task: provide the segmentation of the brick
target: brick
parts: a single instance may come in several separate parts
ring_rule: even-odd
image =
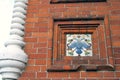
[[[25,45],[25,49],[29,49],[33,48],[33,43],[28,43]]]
[[[68,12],[70,13],[66,12],[63,12],[63,17],[77,17],[79,15],[78,12]]]
[[[44,59],[48,56],[45,54],[30,54],[29,57],[29,59]]]
[[[92,64],[106,64],[107,63],[106,60],[89,60],[89,63]]]
[[[34,23],[38,22],[38,18],[28,18],[27,17],[26,22],[30,22]]]
[[[94,78],[87,78],[87,80],[97,80]]]
[[[114,77],[114,75],[115,77],[114,72],[104,72],[103,75],[105,77]]]
[[[36,5],[32,5],[27,7],[29,8],[27,9],[32,9],[30,10],[34,9],[38,9],[38,6]]]
[[[31,48],[33,49],[28,48],[30,49],[25,49],[25,52],[28,54],[32,54],[37,52],[37,49]]]
[[[106,15],[110,12],[106,11],[101,11],[103,10],[99,11],[94,11],[90,13],[93,15],[100,15],[101,16]]]
[[[52,13],[57,12],[64,12],[68,9],[66,8],[58,8],[60,9],[56,8],[52,8],[54,9],[50,9],[50,12],[54,12]]]
[[[33,59],[29,59],[28,62],[29,65],[34,65],[35,64],[35,60]]]
[[[43,28],[44,27],[48,27],[48,23],[46,22],[41,22],[39,23],[35,23],[35,27],[42,27]]]
[[[48,78],[43,78],[45,77],[37,79],[38,80],[52,80]],[[33,80],[35,79],[30,79]]]
[[[48,58],[51,59],[52,53],[52,49],[48,49]]]
[[[77,7],[77,10],[80,11],[96,11],[97,8],[93,6],[89,7],[84,7],[86,6],[82,7]],[[70,6],[70,8],[71,8],[71,7]]]
[[[116,54],[114,54],[115,59],[116,58],[120,58],[120,54],[118,53]]]
[[[39,32],[48,32],[48,28],[44,27],[45,28],[41,28],[40,27]]]
[[[116,77],[120,77],[120,72],[117,72],[115,73]]]
[[[86,15],[90,15],[91,12],[89,11],[82,11],[81,14]]]
[[[88,64],[88,60],[73,60],[73,64]]]
[[[47,48],[47,43],[43,42],[44,43],[39,42],[39,43],[34,44],[34,48]]]
[[[108,51],[107,55],[110,57],[113,57],[113,53],[112,48],[108,47],[110,48],[107,48],[107,53]]]
[[[102,72],[88,72],[87,75],[87,77],[97,77],[98,78],[103,76]]]
[[[31,33],[34,32],[39,32],[39,28],[38,27],[36,28],[30,28],[32,27],[25,29],[25,32]]]
[[[27,71],[34,72],[40,71],[40,66],[27,66],[26,69]]]
[[[100,78],[99,80],[119,80],[119,78],[101,78],[103,79]]]
[[[115,2],[119,2],[119,0],[110,0],[111,3]]]
[[[71,66],[69,65],[65,65],[64,64],[63,69],[68,70],[72,69],[71,68]]]
[[[47,59],[47,64],[48,68],[50,65],[51,67],[52,61],[50,58],[52,57],[47,57],[48,61]]]
[[[113,20],[120,20],[120,15],[114,15],[110,16],[110,19]]]
[[[113,67],[114,65],[114,58],[110,57],[111,58],[108,58],[109,65],[110,63]]]
[[[25,16],[30,17],[32,17],[30,18],[34,17],[34,14],[33,13],[30,13]]]
[[[119,30],[120,28],[120,26],[111,26],[111,30]]]
[[[48,48],[52,48],[53,44],[52,45],[52,40],[49,40],[48,43]],[[49,34],[49,36],[50,36],[50,35]]]
[[[56,78],[58,79],[51,79],[54,80],[62,80],[59,78],[60,79]]]
[[[46,65],[42,65],[40,68],[41,68],[41,72],[46,72],[47,70],[47,69]]]
[[[66,4],[65,7],[80,7],[84,4],[76,4],[68,3],[70,4]]]
[[[114,48],[114,53],[120,53],[120,48]]]
[[[120,25],[120,20],[112,20],[110,21],[111,25]]]
[[[120,59],[115,59],[115,64],[120,64]]]
[[[104,11],[108,10],[108,7],[102,6],[96,6],[96,9],[102,11],[103,10]]]
[[[35,59],[35,64],[38,65],[46,65],[46,60],[37,59],[36,61]]]
[[[32,33],[32,36],[35,37],[48,37],[48,33],[47,32],[43,32],[39,33],[40,32],[36,32]]]
[[[111,10],[120,10],[118,7],[120,7],[120,5],[115,5],[117,6],[111,6],[110,5],[109,10],[113,11]]]
[[[111,5],[109,4],[111,3],[102,2],[100,3],[102,4],[98,3],[94,3],[93,6],[102,6],[100,7],[104,6],[106,7]]]
[[[37,13],[38,11],[38,9],[28,9],[28,11],[27,9],[28,13]]]
[[[106,58],[107,55],[105,46],[105,42],[101,42],[100,45],[100,57],[102,58]],[[97,61],[96,60],[96,62],[97,62]]]
[[[117,36],[112,36],[112,40],[115,41],[120,41],[120,36],[115,35]]]
[[[69,64],[70,66],[71,61],[69,60],[63,60],[59,61],[55,61],[54,64],[59,65],[67,65],[65,67],[67,68]],[[69,66],[69,68],[70,68],[70,67]]]
[[[120,47],[120,41],[116,41],[111,44],[115,47]]]
[[[115,67],[116,71],[120,71],[120,66],[117,66]]]
[[[41,42],[43,43],[48,41],[48,38],[44,37],[40,37],[39,39],[38,37],[38,42],[42,43]]]
[[[43,16],[41,16],[41,18],[38,19],[38,22],[48,22],[48,18],[45,17],[43,18]],[[46,14],[46,13],[45,13]],[[42,15],[42,14],[41,15]],[[40,17],[40,16],[39,17]]]
[[[40,8],[39,11],[39,13],[48,13],[49,9],[47,8]]]
[[[119,0],[117,1],[118,0],[114,1],[111,1],[112,6],[119,6]]]
[[[32,0],[28,3],[31,5],[41,4],[40,3],[40,1],[38,0]]]
[[[39,19],[39,21],[47,21],[46,18],[46,17],[50,17],[51,15],[48,13],[40,13],[34,16],[42,18],[44,19]]]
[[[67,72],[50,72],[48,75],[49,78],[65,78],[69,76]]]
[[[38,53],[41,53],[39,54],[43,53],[47,53],[48,52],[47,48],[40,48],[38,49]]]
[[[32,33],[28,33],[24,35],[26,36],[24,37],[31,37]]]
[[[37,38],[25,38],[23,39],[27,42],[37,42]]]
[[[37,72],[24,72],[22,75],[22,77],[27,77],[32,78],[30,77],[35,78],[35,73]]]
[[[112,36],[119,36],[119,34],[120,30],[112,30]]]
[[[80,78],[80,72],[70,72],[70,78]]]
[[[86,77],[87,77],[87,72],[81,72],[81,78]]]
[[[73,78],[69,79],[64,79],[67,80],[85,80],[85,78],[79,78],[81,79],[76,78]]]
[[[67,7],[66,10],[68,12],[72,11],[75,12],[79,9],[75,7]]]
[[[34,24],[35,23],[28,23],[28,22],[25,24],[26,28],[33,28]]]
[[[118,15],[116,14],[120,14],[120,10],[114,10],[116,11],[112,11],[111,14]]]
[[[45,72],[37,72],[37,78],[40,78],[45,77],[43,78],[47,77],[47,73]]]
[[[61,12],[55,12],[57,13],[52,13],[50,14],[54,17],[52,18],[62,18],[63,16]]]

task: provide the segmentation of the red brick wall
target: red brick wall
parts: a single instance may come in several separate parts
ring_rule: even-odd
[[[29,57],[28,63],[25,72],[24,72],[19,80],[120,80],[120,0],[107,0],[107,2],[91,3],[82,3],[56,4],[50,4],[50,0],[29,0],[27,17],[26,21],[25,38],[26,45],[25,47],[25,51]],[[52,33],[52,29],[51,26],[53,26],[53,20],[51,19],[64,18],[76,18],[94,16],[106,16],[106,14],[109,18],[109,23],[111,34],[112,47],[114,59],[115,71],[93,71],[89,72],[85,71],[67,72],[47,72],[47,68],[51,65],[52,61],[51,62],[52,46],[52,41],[51,37]]]

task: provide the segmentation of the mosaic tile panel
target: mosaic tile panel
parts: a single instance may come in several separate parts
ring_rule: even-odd
[[[66,34],[66,56],[92,56],[92,43],[91,34]]]

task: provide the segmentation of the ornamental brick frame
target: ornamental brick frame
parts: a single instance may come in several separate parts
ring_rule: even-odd
[[[107,70],[109,71],[114,70],[114,59],[112,51],[111,37],[110,32],[109,24],[109,20],[108,16],[103,16],[105,17],[98,16],[100,17],[94,17],[74,18],[56,19],[51,19],[52,23],[52,25],[50,25],[50,30],[51,28],[52,35],[50,35],[49,39],[52,39],[51,46],[52,47],[48,47],[52,49],[52,50],[50,54],[51,60],[49,60],[49,63],[51,63],[48,67],[47,71],[76,71],[80,70],[91,71],[96,71]],[[87,32],[92,34],[93,51],[93,55],[92,57],[88,56],[84,57],[80,56],[73,56],[75,57],[67,56],[65,54],[65,35],[66,33],[86,33],[86,29],[87,27]],[[79,28],[81,31],[79,32]]]

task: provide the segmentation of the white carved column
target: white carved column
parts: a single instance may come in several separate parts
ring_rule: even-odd
[[[3,79],[4,80],[17,80],[20,76],[24,70],[25,67],[27,63],[28,57],[24,51],[23,48],[25,44],[24,40],[23,42],[24,31],[24,27],[26,15],[27,3],[29,2],[26,0],[15,0],[15,2],[13,12],[13,17],[11,27],[10,34],[10,38],[9,38],[7,42],[6,40],[5,46],[6,46],[5,48],[0,50],[0,74],[2,75]]]

